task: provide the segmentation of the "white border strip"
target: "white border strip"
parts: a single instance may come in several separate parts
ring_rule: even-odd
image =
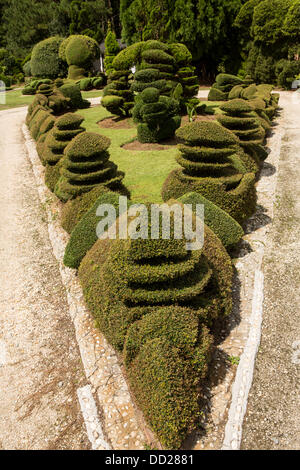
[[[100,448],[106,450],[111,450],[111,448],[105,439],[100,421],[99,422],[96,403],[94,399],[90,384],[77,390],[77,393],[83,417],[86,426],[88,437],[92,445],[92,449],[96,450]]]
[[[223,443],[222,450],[239,450],[242,437],[242,427],[244,418],[247,408],[248,396],[252,383],[256,356],[260,345],[263,313],[264,285],[264,276],[261,270],[255,270],[254,288],[252,304],[252,311],[250,319],[250,329],[246,345],[243,353],[241,357],[232,391],[232,401],[229,412],[228,419],[225,429],[225,435]]]

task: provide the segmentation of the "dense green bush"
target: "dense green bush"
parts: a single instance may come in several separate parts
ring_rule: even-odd
[[[81,94],[79,86],[76,84],[66,83],[59,87],[59,90],[65,97],[70,99],[70,108],[74,109],[82,109],[87,108],[91,105],[89,101],[82,98],[82,94]]]
[[[118,54],[120,52],[120,48],[114,32],[110,30],[109,30],[106,36],[105,41],[105,53],[104,64],[105,70],[108,75],[112,70],[113,72],[113,68],[112,64],[114,59]]]
[[[97,216],[96,213],[100,204],[109,204],[113,205],[116,211],[116,216],[119,217],[119,201],[120,193],[103,191],[103,194],[101,194],[93,205],[83,217],[73,230],[64,255],[64,263],[67,267],[74,268],[78,268],[82,260],[88,251],[96,242],[98,238],[96,232],[97,226],[103,217]]]
[[[177,200],[183,204],[192,204],[194,212],[196,209],[196,205],[204,205],[204,222],[220,239],[225,247],[228,248],[232,247],[238,243],[244,234],[242,227],[230,215],[207,199],[199,193],[191,192],[193,193],[188,193]]]
[[[109,160],[108,148],[111,142],[108,138],[95,133],[83,132],[75,137],[65,150],[65,155],[62,166],[61,177],[55,189],[56,195],[63,201],[67,201],[93,189],[100,184],[110,189],[114,189],[119,187],[124,176],[123,174],[117,171],[117,166]]]
[[[162,196],[164,201],[174,198],[178,198],[189,192],[197,192],[218,206],[240,223],[249,217],[254,213],[256,206],[255,175],[248,172],[240,156],[240,148],[238,139],[234,134],[215,122],[208,121],[191,123],[177,130],[176,135],[180,141],[177,161],[183,168],[172,171],[163,185]]]
[[[79,80],[85,77],[85,76],[92,68],[93,61],[100,55],[98,43],[93,39],[84,35],[71,35],[61,43],[59,50],[59,54],[62,60],[66,61],[69,67],[68,78],[75,80]]]
[[[206,226],[203,250],[187,251],[186,240],[174,240],[174,219],[172,218],[171,240],[134,240],[129,238],[125,240],[98,240],[84,258],[79,269],[79,275],[87,304],[95,316],[98,326],[113,346],[124,353],[131,388],[146,418],[164,445],[169,448],[178,448],[185,436],[194,426],[198,416],[199,384],[206,374],[212,340],[204,323],[210,324],[218,316],[231,313],[232,268],[230,259],[220,241]]]
[[[23,70],[25,75],[25,77],[29,77],[32,76],[31,67],[31,61],[26,62],[23,66]]]
[[[265,136],[265,131],[260,124],[258,117],[253,108],[247,101],[240,99],[236,99],[229,101],[221,106],[221,110],[224,111],[225,115],[218,115],[217,119],[223,126],[233,132],[239,140],[239,143],[245,152],[252,157],[257,166],[256,171],[259,171],[259,162],[263,155],[265,159],[268,154],[264,151],[263,144]]]
[[[104,89],[103,94],[103,98],[101,104],[109,111],[113,114],[120,116],[126,117],[130,115],[132,109],[134,104],[134,96],[130,88],[131,85],[130,80],[131,71],[111,71],[108,77],[108,85]]]
[[[63,39],[58,37],[52,37],[38,43],[33,49],[30,65],[32,75],[36,77],[44,77],[55,78],[61,76],[65,76],[67,71],[64,62],[60,59],[59,54],[59,48],[63,41]]]
[[[42,157],[42,162],[45,166],[47,164],[53,166],[57,164],[64,156],[64,151],[67,146],[72,140],[74,138],[85,130],[81,125],[84,119],[84,118],[77,114],[73,113],[66,113],[55,121],[55,124],[51,131],[48,134],[45,141],[44,150]]]
[[[180,125],[181,121],[179,114],[179,103],[171,98],[164,96],[160,96],[160,92],[157,88],[153,88],[150,86],[136,97],[135,106],[133,110],[133,118],[138,124],[137,132],[139,141],[143,143],[150,142],[156,142],[173,137],[176,130]]]

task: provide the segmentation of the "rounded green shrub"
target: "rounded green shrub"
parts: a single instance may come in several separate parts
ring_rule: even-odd
[[[241,151],[238,139],[234,134],[217,123],[209,121],[191,123],[177,130],[176,135],[180,142],[178,149],[177,161],[183,169],[177,169],[170,173],[165,182],[162,191],[163,200],[167,201],[172,198],[176,199],[189,192],[197,192],[218,206],[234,218],[237,222],[241,223],[255,212],[256,204],[255,175],[248,172],[240,156]]]
[[[180,125],[181,121],[179,114],[179,103],[165,96],[160,97],[160,93],[156,88],[148,87],[136,97],[135,107],[133,111],[133,118],[138,124],[137,132],[139,141],[143,143],[150,142],[156,142],[173,137],[176,130]]]
[[[96,41],[88,36],[82,35],[71,35],[61,43],[59,50],[59,54],[62,60],[66,61],[69,67],[68,78],[74,80],[78,80],[83,79],[87,72],[91,70],[93,61],[100,55],[99,47]]]
[[[59,54],[59,48],[63,41],[63,39],[58,37],[51,37],[40,42],[33,48],[32,53],[30,65],[32,75],[36,77],[44,77],[55,78],[61,76],[65,76],[66,72],[66,68],[64,62],[60,59]]]
[[[192,192],[186,194],[177,200],[183,204],[191,204],[193,208],[194,213],[197,205],[204,205],[204,222],[220,239],[226,248],[230,248],[237,244],[244,235],[244,231],[237,221],[232,218],[229,214],[198,193]]]
[[[56,187],[55,192],[58,197],[63,201],[67,201],[93,189],[100,184],[110,189],[115,189],[120,185],[124,175],[117,171],[117,167],[113,162],[109,161],[109,154],[107,150],[110,145],[110,141],[108,138],[95,133],[83,132],[75,137],[70,144],[66,147],[61,172],[61,177]]]
[[[130,80],[129,82],[130,72],[128,71],[113,71],[108,78],[108,85],[104,89],[103,94],[103,98],[101,103],[103,107],[104,107],[113,114],[126,117],[130,115],[132,108],[134,104],[134,96],[130,88]]]
[[[59,90],[65,97],[70,99],[70,107],[75,110],[76,109],[82,109],[87,108],[90,106],[90,102],[88,100],[84,100],[82,97],[79,86],[76,84],[71,84],[67,83],[69,84],[63,84],[63,85],[59,87]]]
[[[224,101],[228,99],[228,93],[226,93],[216,88],[214,88],[212,87],[209,92],[208,96],[208,100],[211,101]]]

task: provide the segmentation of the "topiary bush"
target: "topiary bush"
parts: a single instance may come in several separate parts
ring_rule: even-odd
[[[106,36],[105,41],[105,52],[104,65],[107,76],[108,75],[114,70],[112,64],[115,57],[117,56],[120,51],[120,47],[116,38],[116,36],[114,32],[110,30],[109,30]]]
[[[143,143],[150,142],[159,142],[162,140],[173,137],[176,130],[180,125],[181,121],[179,113],[179,103],[171,98],[164,96],[160,96],[160,92],[156,88],[148,87],[136,97],[136,102],[133,111],[133,117],[135,122],[138,122],[137,135],[139,141]]]
[[[228,74],[222,73],[217,75],[215,84],[213,86],[210,90],[208,97],[208,100],[213,101],[224,101],[228,99],[228,96],[234,87],[243,86],[243,80],[236,76]]]
[[[259,161],[267,157],[267,153],[263,146],[265,135],[265,130],[260,124],[257,114],[253,111],[253,107],[246,101],[241,99],[235,99],[223,104],[220,108],[226,114],[217,116],[219,123],[234,133],[239,140],[239,143],[245,152],[253,158],[257,166],[256,172],[259,170]]]
[[[87,100],[83,99],[79,86],[76,84],[72,84],[66,83],[59,87],[59,91],[63,94],[63,96],[70,99],[70,108],[74,110],[77,109],[82,109],[90,107],[90,102]]]
[[[60,44],[59,53],[61,59],[66,61],[69,67],[68,78],[74,80],[79,80],[85,77],[86,74],[92,69],[93,61],[98,58],[100,54],[97,42],[93,39],[84,35],[71,35]]]
[[[110,189],[114,189],[119,187],[125,175],[117,171],[117,166],[109,160],[108,148],[111,142],[108,138],[95,133],[84,132],[75,137],[65,150],[65,156],[62,164],[61,177],[57,184],[55,191],[56,195],[63,201],[67,201],[93,189],[100,184]]]
[[[134,96],[130,88],[131,84],[130,79],[131,72],[127,71],[113,71],[109,74],[108,81],[108,85],[104,88],[103,97],[101,104],[109,111],[113,114],[120,116],[126,117],[130,115],[134,104]]]
[[[59,48],[63,41],[63,39],[58,37],[52,37],[42,41],[35,45],[32,51],[31,62],[30,61],[31,74],[36,77],[47,77],[51,78],[62,77],[66,75],[67,71],[65,64],[59,56]]]
[[[231,313],[232,268],[230,259],[217,236],[205,226],[204,247],[195,251],[187,251],[186,240],[174,239],[174,218],[171,218],[171,236],[170,240],[160,239],[114,239],[98,240],[84,258],[79,269],[79,276],[87,304],[94,315],[99,327],[111,344],[123,353],[131,388],[143,413],[164,446],[168,448],[178,448],[187,434],[194,426],[199,414],[200,383],[206,374],[212,343],[207,327],[216,317]]]
[[[237,137],[232,133],[217,123],[209,121],[191,123],[177,130],[176,135],[181,142],[178,147],[179,151],[176,159],[183,169],[176,169],[170,173],[165,182],[162,191],[162,196],[164,201],[174,198],[178,198],[189,192],[197,192],[218,206],[234,218],[240,224],[254,213],[256,206],[255,173],[248,173],[240,155],[241,151]]]
[[[194,213],[196,209],[196,205],[204,205],[204,222],[220,239],[226,248],[230,248],[236,245],[244,235],[244,231],[240,225],[227,213],[200,194],[194,192],[188,193],[177,200],[183,204],[192,204]]]
[[[92,247],[98,239],[96,231],[98,224],[103,217],[96,216],[96,212],[100,204],[110,204],[115,208],[117,217],[119,217],[119,200],[120,194],[115,192],[103,191],[103,192],[92,206],[86,213],[72,231],[71,236],[65,251],[64,260],[64,264],[68,267],[77,269],[86,254]]]

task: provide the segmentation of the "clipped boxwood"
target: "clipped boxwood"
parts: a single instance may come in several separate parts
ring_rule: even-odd
[[[220,239],[225,247],[228,248],[232,247],[238,243],[244,234],[243,228],[227,213],[200,194],[193,192],[184,195],[178,200],[183,204],[193,204],[193,211],[195,211],[197,205],[204,205],[204,222]]]
[[[208,96],[208,100],[211,101],[223,101],[227,100],[228,96],[228,93],[226,93],[214,87],[212,87],[209,92]]]
[[[177,130],[176,135],[180,141],[177,161],[183,169],[176,169],[170,173],[165,182],[162,191],[163,200],[167,201],[172,198],[176,199],[189,192],[197,192],[218,206],[234,218],[237,222],[241,223],[255,212],[256,204],[255,175],[247,170],[240,156],[240,150],[237,137],[232,133],[217,123],[209,121],[191,123]]]
[[[67,83],[59,87],[59,90],[65,97],[70,99],[70,107],[75,110],[76,109],[82,109],[87,108],[91,105],[89,101],[82,98],[82,95],[79,86],[76,84],[71,84]]]
[[[110,189],[114,189],[119,187],[124,176],[124,174],[117,171],[117,167],[113,162],[109,161],[109,154],[107,150],[110,145],[110,141],[108,138],[95,133],[83,132],[75,137],[65,150],[65,155],[61,172],[61,177],[56,187],[55,192],[60,199],[65,202],[93,189],[100,184]]]
[[[119,217],[119,200],[120,194],[113,192],[107,192],[104,187],[103,192],[92,206],[81,219],[72,231],[71,236],[65,251],[64,259],[64,263],[67,267],[74,268],[78,268],[82,260],[88,251],[96,242],[98,238],[96,231],[97,226],[101,219],[102,218],[96,215],[96,211],[101,204],[109,204],[113,205],[116,211],[116,216]]]
[[[61,76],[65,76],[66,72],[66,67],[64,62],[60,59],[59,54],[59,48],[63,41],[63,39],[59,37],[52,37],[42,41],[35,45],[32,51],[31,62],[30,61],[31,73],[36,77],[44,77],[55,78]]]

